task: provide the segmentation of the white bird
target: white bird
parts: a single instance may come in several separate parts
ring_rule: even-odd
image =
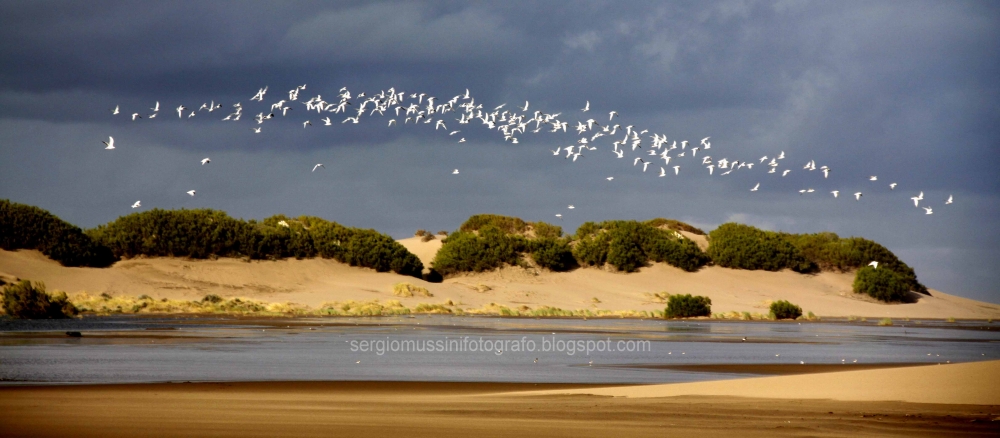
[[[675,172],[675,176],[678,175],[679,175],[679,165],[674,165],[673,168]]]
[[[828,178],[829,172],[830,174],[830,170],[829,168],[825,168],[823,169],[822,169],[824,176],[824,178]]]
[[[615,178],[613,177],[608,177],[606,179],[609,181],[611,181]]]
[[[529,106],[529,102],[527,101],[526,100],[524,107],[519,109],[526,112],[527,111]]]
[[[454,175],[455,175],[459,174],[459,170],[458,169],[454,169],[452,173]]]
[[[320,120],[323,121],[325,126],[331,126],[332,124],[332,122],[330,118],[328,117],[325,118]]]
[[[861,192],[857,192],[853,195],[855,196],[857,201],[859,201],[862,196],[862,194]]]
[[[783,177],[787,176],[787,175],[791,170],[789,169],[787,169],[783,171],[782,176]]]
[[[830,192],[834,195],[835,199],[836,198],[839,196],[839,191],[835,190]]]
[[[659,177],[665,177],[666,175],[666,173],[665,168],[661,167],[661,171],[660,172]]]
[[[953,195],[949,195],[949,197],[946,201],[945,204],[952,204],[953,202]]]
[[[396,119],[392,119],[388,122],[388,126],[390,127],[396,124]]]
[[[875,269],[877,269],[878,265],[878,263],[877,261],[873,261],[869,263],[868,266],[871,266]]]
[[[589,111],[590,107],[590,105],[589,101],[586,101],[586,105],[585,106],[582,110],[582,112],[586,112]]]
[[[132,206],[133,209],[141,207],[141,201],[137,200]]]
[[[555,214],[555,218],[556,217],[561,219],[562,217],[562,215],[560,214]]]
[[[204,165],[211,162],[210,158],[206,157],[201,160],[201,165]]]
[[[877,176],[870,176],[869,180],[872,181],[877,181]]]
[[[927,215],[929,215],[933,214],[933,211],[931,207],[923,207],[923,208],[926,212]]]
[[[176,108],[176,109],[179,118],[182,118],[182,114],[185,109],[188,109],[182,105]]]
[[[325,168],[325,167],[322,163],[318,163],[312,168],[312,172],[315,172],[318,168],[322,167]]]
[[[113,137],[109,136],[109,140],[107,141],[102,141],[106,146],[105,150],[111,150],[115,149]]]
[[[758,191],[760,185],[759,181],[750,191],[755,192],[753,191]]]
[[[454,135],[462,131],[458,130],[455,130],[455,131],[450,132],[449,135],[450,136]]]
[[[152,111],[157,112],[159,111],[159,107],[160,105],[158,101],[156,101],[155,106],[152,108],[151,109]]]
[[[643,162],[644,166],[643,167],[643,172],[646,172],[647,168],[650,163],[648,162]]]
[[[889,185],[891,190],[895,190],[894,189],[897,185],[898,184],[894,182]]]
[[[303,122],[303,128],[305,128],[312,125],[310,121],[306,120],[308,121]]]
[[[616,111],[613,111],[609,112],[609,121],[612,120],[615,115],[619,115],[618,114]]]
[[[261,133],[261,127],[252,128],[253,132],[257,134]]]
[[[642,157],[636,157],[633,165],[636,166],[639,162],[643,162],[645,161],[640,158]]]
[[[923,192],[921,191],[919,195],[915,197],[911,197],[910,199],[914,201],[915,207],[919,207],[919,201],[923,200]]]
[[[143,118],[138,114],[140,113],[133,113],[131,119],[132,117],[132,121],[134,121],[138,118]]]
[[[575,209],[575,206],[573,205],[568,205],[568,209]]]
[[[466,140],[464,137],[462,138],[458,141],[458,143],[462,143],[466,142]]]
[[[711,143],[707,141],[710,137],[706,137],[701,140],[701,144],[705,150],[710,149],[711,145]]]
[[[196,193],[196,190],[190,190],[186,192],[186,193],[193,197]]]
[[[114,115],[118,115],[120,111],[119,109],[119,105],[115,105],[117,106],[112,110],[112,114]]]

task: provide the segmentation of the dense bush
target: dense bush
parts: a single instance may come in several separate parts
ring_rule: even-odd
[[[881,268],[863,267],[857,271],[855,279],[853,283],[853,291],[856,293],[863,293],[884,302],[899,302],[905,300],[910,289],[908,284],[906,278],[891,270]]]
[[[656,218],[647,221],[644,223],[655,228],[663,228],[678,231],[684,231],[699,235],[705,235],[706,233],[702,230],[684,222],[679,221],[672,219]]]
[[[107,246],[119,257],[134,257],[139,255],[205,258],[212,256],[247,257],[254,259],[279,259],[289,257],[303,258],[318,257],[330,258],[355,266],[371,268],[381,272],[392,271],[403,275],[420,276],[423,266],[418,258],[389,236],[367,229],[350,228],[318,217],[304,216],[295,219],[280,215],[270,217],[261,222],[234,219],[222,212],[207,209],[191,210],[165,210],[155,209],[121,217],[115,221],[88,231],[95,240]]]
[[[492,214],[480,214],[472,216],[460,226],[459,231],[468,233],[478,231],[483,228],[489,226],[495,227],[505,234],[523,234],[528,227],[528,223],[519,218]]]
[[[433,268],[442,275],[449,275],[460,272],[480,272],[494,269],[507,265],[515,265],[519,263],[521,253],[525,252],[528,247],[526,239],[520,236],[506,233],[496,226],[490,225],[485,225],[477,229],[478,235],[471,232],[458,231],[453,233],[443,240],[443,244],[436,255],[432,264]]]
[[[711,302],[710,298],[702,296],[694,296],[687,294],[685,295],[670,295],[665,312],[665,318],[680,318],[704,316],[711,316]]]
[[[65,266],[105,267],[115,262],[115,257],[109,249],[96,243],[79,228],[68,223],[40,208],[11,202],[7,200],[0,200],[0,248],[7,250],[28,249],[36,249]]]
[[[577,263],[572,253],[572,249],[565,239],[549,237],[535,239],[530,241],[528,246],[533,260],[539,266],[554,271],[567,271],[577,266]]]
[[[780,300],[773,302],[770,306],[770,313],[773,315],[774,319],[796,319],[802,315],[802,309],[798,306],[784,300]]]
[[[44,284],[40,282],[32,283],[26,279],[17,283],[6,285],[3,290],[3,307],[6,313],[12,317],[30,319],[59,318],[66,318],[77,314],[77,309],[68,299],[65,293],[61,292],[51,295],[46,293]]]
[[[799,250],[785,239],[779,233],[764,231],[751,226],[733,223],[726,223],[709,233],[710,242],[708,253],[714,263],[720,266],[739,269],[776,271],[787,268],[800,272],[808,272],[813,270],[817,267],[804,257]]]
[[[875,242],[857,237],[853,237],[844,239],[833,233],[826,232],[813,234],[781,234],[781,236],[797,247],[803,256],[824,270],[837,270],[843,272],[867,266],[871,261],[879,261],[879,270],[884,268],[893,271],[902,276],[910,290],[926,294],[927,290],[925,286],[918,282],[914,270],[896,257],[893,253],[883,246]]]
[[[579,263],[592,266],[601,266],[606,263],[621,271],[632,272],[650,262],[664,262],[688,271],[695,271],[709,261],[708,257],[697,246],[694,242],[681,236],[675,232],[657,228],[647,224],[634,221],[608,221],[599,223],[587,222],[578,227],[573,255]]]

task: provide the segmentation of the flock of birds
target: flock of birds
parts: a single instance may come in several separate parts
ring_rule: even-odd
[[[466,143],[466,137],[459,135],[467,124],[477,123],[502,135],[504,141],[517,145],[521,137],[528,134],[573,132],[579,137],[574,143],[548,150],[554,156],[573,162],[607,147],[615,159],[631,159],[636,171],[647,172],[652,165],[660,168],[657,177],[680,176],[682,165],[700,167],[711,176],[726,176],[736,172],[753,172],[755,167],[775,177],[787,177],[792,171],[785,164],[785,151],[751,160],[712,157],[710,137],[705,137],[696,143],[686,140],[668,139],[667,135],[616,123],[618,111],[608,111],[606,120],[601,116],[590,116],[590,101],[577,111],[575,125],[568,115],[532,110],[528,101],[522,106],[507,107],[506,103],[489,109],[478,103],[468,90],[447,100],[421,93],[407,93],[391,88],[369,95],[363,92],[354,94],[346,87],[340,89],[335,99],[328,101],[318,94],[307,99],[300,99],[300,94],[306,90],[306,85],[299,85],[269,103],[265,103],[268,87],[261,88],[249,100],[265,108],[253,116],[247,116],[256,124],[249,129],[258,135],[275,119],[288,117],[290,111],[303,110],[325,126],[337,124],[358,124],[379,115],[388,128],[404,125],[426,126],[454,138],[456,143]],[[195,109],[180,105],[175,108],[178,119],[187,119],[221,110],[223,106],[212,100]],[[220,121],[239,122],[244,116],[244,105],[237,101]],[[144,115],[134,111],[130,117],[132,122],[155,119],[161,110],[159,100]],[[816,160],[809,160],[802,169],[806,172],[819,170],[823,179],[829,179],[832,169],[825,165],[817,167]],[[917,208],[925,198],[921,190],[918,195],[910,198]],[[314,126],[310,117],[301,122],[304,130]],[[114,138],[109,136],[105,149],[115,150]],[[812,188],[798,189],[800,196],[817,192]],[[315,163],[311,172],[326,168],[323,163]],[[116,116],[123,114],[119,105],[110,110]],[[762,183],[758,182],[748,191],[757,193]],[[925,215],[933,214],[933,207],[924,205]],[[854,199],[860,202],[863,192],[853,192]],[[831,190],[830,195],[839,198],[840,190]],[[888,184],[889,191],[896,190],[897,183]],[[201,159],[201,166],[210,163],[210,158]],[[136,201],[131,207],[141,208],[141,201]],[[951,204],[954,196],[949,196],[944,204]],[[190,190],[187,194],[194,197],[198,191]],[[869,181],[878,181],[878,176],[870,176]],[[454,169],[451,174],[460,175],[459,169]],[[614,176],[607,176],[606,181],[614,181]]]

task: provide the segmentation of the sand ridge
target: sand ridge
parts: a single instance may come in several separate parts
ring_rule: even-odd
[[[261,261],[247,262],[239,259],[193,260],[178,258],[138,258],[121,261],[108,268],[66,268],[33,250],[0,251],[0,277],[44,281],[50,290],[136,296],[144,294],[157,298],[196,300],[210,293],[226,297],[243,297],[272,302],[290,302],[316,307],[326,302],[360,301],[398,299],[406,306],[412,308],[421,303],[441,303],[450,299],[462,309],[480,308],[495,303],[512,308],[551,306],[567,310],[662,311],[666,303],[651,294],[660,292],[701,295],[711,297],[713,312],[746,312],[766,315],[771,300],[788,300],[819,316],[840,317],[855,316],[873,318],[1000,318],[1000,305],[975,301],[932,290],[930,296],[921,296],[916,303],[888,305],[863,299],[851,292],[853,273],[826,272],[804,275],[789,271],[772,272],[738,270],[709,266],[692,273],[659,262],[630,275],[592,268],[584,268],[562,273],[511,267],[489,272],[456,276],[439,283],[430,283],[416,278],[353,267],[328,259]],[[440,238],[423,243],[417,237],[400,241],[427,264],[441,245]],[[392,295],[392,285],[407,282],[429,289],[434,297],[399,298]]]
[[[780,399],[824,399],[846,401],[900,401],[916,403],[986,405],[1000,405],[1000,360],[968,363],[836,372],[801,375],[751,378],[737,380],[577,389],[540,391],[505,394],[522,396],[547,395],[590,395],[639,398],[694,396],[717,396]]]

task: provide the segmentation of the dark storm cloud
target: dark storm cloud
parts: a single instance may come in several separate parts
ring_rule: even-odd
[[[152,208],[219,208],[239,217],[260,218],[277,213],[318,215],[351,225],[371,227],[402,237],[419,228],[454,229],[471,213],[492,212],[548,221],[561,212],[568,232],[587,219],[674,217],[710,229],[729,219],[792,232],[830,231],[875,239],[902,256],[931,287],[998,302],[1000,228],[992,218],[1000,214],[999,144],[1000,140],[1000,14],[994,4],[978,2],[420,2],[358,2],[0,2],[0,197],[41,206],[81,226],[93,226],[127,213],[136,198]],[[786,151],[787,179],[754,170],[719,178],[690,162],[677,178],[657,178],[659,163],[643,175],[628,159],[616,160],[605,145],[572,163],[547,151],[576,142],[575,134],[524,134],[515,146],[476,122],[460,126],[448,120],[468,141],[462,144],[428,125],[387,128],[388,117],[363,118],[359,125],[340,123],[344,115],[331,115],[335,126],[325,127],[298,102],[288,116],[265,123],[261,134],[252,134],[252,117],[301,83],[309,86],[301,96],[334,99],[340,87],[371,93],[390,88],[448,99],[468,88],[486,109],[505,103],[555,113],[572,122],[592,117],[603,123],[611,109],[621,112],[620,122],[680,140],[712,136],[712,157],[749,160]],[[247,108],[240,123],[220,122],[217,113],[178,120],[173,108],[181,104],[194,108],[211,100],[229,107],[239,101]],[[906,198],[923,189],[936,214],[927,217]],[[800,168],[811,158],[834,169],[828,181]],[[125,121],[133,111],[147,116],[156,100],[164,107],[156,120]],[[114,135],[120,147],[111,153],[101,150],[107,135]],[[248,101],[265,84],[270,88],[263,104]],[[808,186],[823,196],[801,197],[796,191]],[[865,192],[863,203],[848,198],[855,190]],[[108,110],[117,104],[125,114],[113,118]],[[957,197],[954,206],[940,205],[950,193]],[[835,203],[827,193],[835,188],[843,193]],[[208,167],[197,164],[205,155],[214,159]],[[895,192],[883,187],[891,181],[900,183]],[[588,99],[593,112],[578,112]],[[327,169],[308,172],[317,161]],[[758,181],[762,191],[748,195]]]

